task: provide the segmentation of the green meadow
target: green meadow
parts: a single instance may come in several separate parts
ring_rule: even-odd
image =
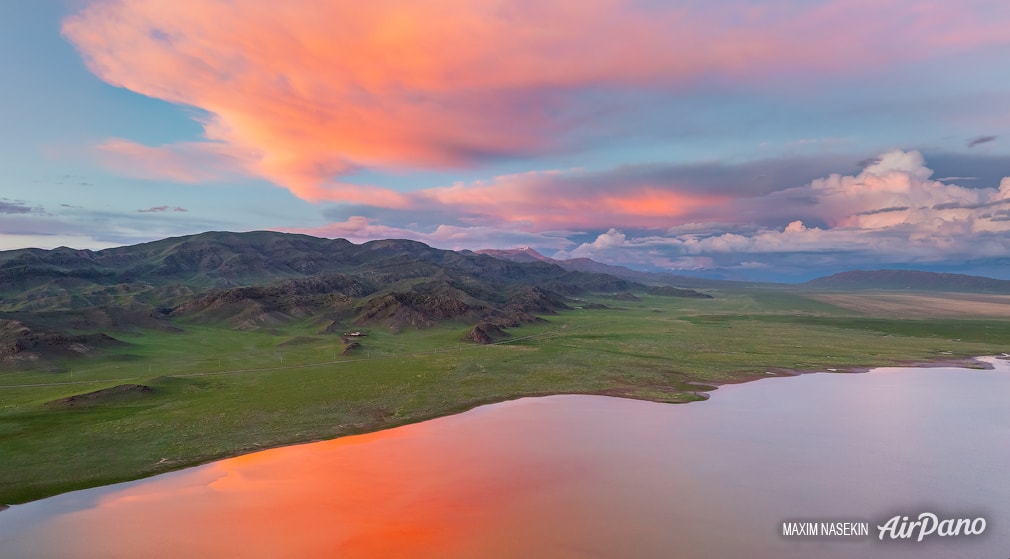
[[[606,394],[672,403],[701,400],[712,386],[798,371],[858,368],[889,364],[945,360],[1010,350],[1010,319],[968,315],[922,316],[922,312],[876,314],[835,306],[806,294],[771,288],[710,292],[717,298],[706,300],[640,295],[639,302],[594,297],[571,305],[605,304],[607,309],[576,308],[543,318],[545,322],[509,329],[510,339],[486,347],[459,341],[470,329],[461,323],[394,333],[373,329],[360,339],[361,347],[344,356],[340,335],[320,332],[320,323],[305,321],[273,329],[238,331],[226,327],[177,323],[182,332],[146,331],[115,335],[127,345],[60,364],[59,371],[17,371],[0,373],[0,503],[20,503],[71,490],[138,478],[265,448],[372,431],[461,411],[482,404],[525,396],[564,393]],[[122,385],[142,385],[151,389],[113,391],[68,403],[61,399]]]

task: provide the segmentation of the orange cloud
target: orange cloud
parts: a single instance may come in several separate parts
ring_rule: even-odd
[[[1008,40],[999,20],[967,3],[944,5],[907,1],[885,3],[843,0],[815,3],[688,2],[672,6],[616,0],[564,0],[537,2],[517,0],[333,1],[277,3],[271,0],[93,0],[63,23],[63,34],[77,47],[90,69],[108,83],[153,97],[201,109],[206,143],[148,147],[115,139],[100,146],[104,153],[120,156],[115,165],[129,172],[193,182],[219,176],[222,169],[269,180],[305,199],[364,202],[402,208],[406,198],[390,190],[334,184],[335,179],[364,169],[465,167],[496,158],[534,155],[560,149],[598,108],[585,94],[605,89],[674,90],[700,77],[735,80],[764,80],[775,74],[807,75],[919,58],[936,51],[979,47]],[[209,154],[225,163],[208,163]]]
[[[526,230],[539,231],[561,228],[593,228],[604,224],[621,227],[668,227],[694,211],[729,201],[729,197],[677,191],[675,186],[666,185],[662,187],[628,181],[600,182],[594,175],[583,175],[579,172],[546,171],[501,176],[492,181],[421,190],[411,194],[417,207],[432,202],[478,222],[522,224]]]

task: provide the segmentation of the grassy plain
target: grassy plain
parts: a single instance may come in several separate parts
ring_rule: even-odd
[[[344,356],[338,335],[319,333],[320,325],[307,321],[272,330],[236,331],[221,327],[180,324],[180,333],[141,331],[121,338],[129,345],[97,356],[66,363],[63,372],[3,372],[0,376],[0,503],[19,503],[70,490],[137,478],[265,448],[382,429],[460,411],[477,405],[529,395],[561,393],[599,393],[669,402],[699,401],[704,385],[737,382],[797,370],[846,369],[997,353],[1010,350],[1010,322],[1002,313],[978,319],[970,306],[961,314],[950,312],[951,304],[932,314],[912,300],[903,307],[891,301],[885,312],[879,311],[879,295],[844,294],[844,298],[769,288],[712,292],[716,299],[702,300],[641,295],[640,302],[594,298],[608,309],[575,309],[545,318],[547,322],[511,329],[509,341],[483,347],[458,341],[469,329],[459,324],[395,334],[372,330],[353,354]],[[128,383],[142,384],[154,390],[116,394],[72,406],[47,402]],[[930,293],[928,297],[958,301],[965,297]]]
[[[872,316],[886,316],[896,313],[900,316],[930,318],[973,315],[979,317],[1010,317],[1010,295],[967,293],[951,293],[945,294],[923,293],[864,292],[862,293],[826,293],[815,295],[818,300]]]

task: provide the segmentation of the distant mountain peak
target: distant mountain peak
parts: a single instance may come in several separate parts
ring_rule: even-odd
[[[556,264],[560,262],[545,256],[529,246],[524,246],[513,249],[484,249],[475,251],[476,253],[490,256],[501,259],[519,262],[533,262],[538,261]]]

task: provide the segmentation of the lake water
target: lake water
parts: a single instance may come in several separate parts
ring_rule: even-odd
[[[0,511],[0,557],[22,558],[344,557],[730,558],[1010,557],[1010,368],[1005,361],[991,359],[997,370],[883,368],[864,374],[813,374],[721,387],[705,402],[669,405],[597,396],[558,396],[522,399],[478,408],[462,414],[372,434],[270,450],[144,480],[67,494]],[[877,541],[877,525],[896,515],[914,516],[930,511],[942,518],[986,518],[982,536],[928,537],[923,542]],[[846,539],[782,537],[782,521],[837,520],[869,522],[870,536]]]

